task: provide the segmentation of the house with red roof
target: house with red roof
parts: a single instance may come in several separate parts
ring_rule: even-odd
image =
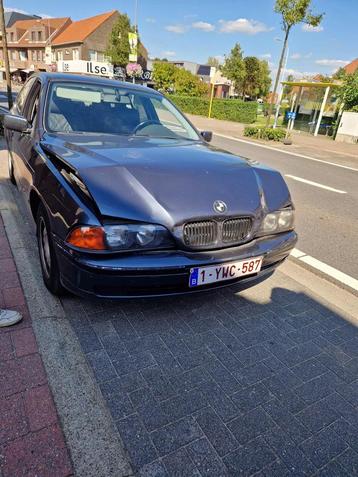
[[[351,74],[355,73],[358,69],[358,58],[357,58],[350,63],[344,67],[344,71],[345,70],[347,74]]]
[[[73,22],[56,37],[51,45],[54,61],[71,60],[80,60],[102,62],[105,60],[105,54],[108,44],[109,37],[114,24],[120,16],[117,10],[112,11],[81,20]]]

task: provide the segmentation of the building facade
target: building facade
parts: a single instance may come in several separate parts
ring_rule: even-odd
[[[41,70],[46,71],[51,63],[51,55],[50,50],[52,41],[65,29],[71,24],[71,19],[67,17],[62,18],[19,20],[6,29],[10,66],[10,71],[13,72],[19,70],[27,73],[30,71]],[[0,52],[0,61],[3,62],[3,51],[1,47]]]
[[[18,20],[14,22],[6,29],[11,73],[16,73],[22,77],[34,71],[57,71],[55,70],[66,71],[63,66],[65,62],[72,67],[79,65],[78,71],[66,70],[73,72],[83,73],[85,71],[83,63],[88,62],[101,64],[100,71],[110,66],[110,61],[105,54],[112,29],[120,14],[114,10],[109,12],[74,22],[68,17],[47,19],[36,18],[24,20]],[[143,45],[140,45],[138,53],[142,66],[146,67],[147,52]],[[0,44],[0,73],[4,71],[2,48]]]
[[[53,61],[73,60],[77,61],[79,60],[101,62],[105,62],[105,54],[108,44],[109,36],[112,30],[114,24],[117,20],[119,16],[118,10],[106,13],[71,23],[63,32],[56,37],[51,46]]]

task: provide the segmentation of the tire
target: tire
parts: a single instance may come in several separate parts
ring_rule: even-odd
[[[14,174],[13,165],[12,159],[10,151],[8,151],[8,170],[9,178],[12,184],[16,185],[16,182]]]
[[[64,294],[64,289],[60,281],[60,274],[52,237],[50,224],[47,212],[43,204],[40,204],[38,209],[36,222],[37,226],[37,238],[39,255],[42,272],[43,280],[46,286],[51,293],[57,296]]]

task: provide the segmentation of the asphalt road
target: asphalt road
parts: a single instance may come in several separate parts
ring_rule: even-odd
[[[358,276],[358,159],[351,169],[338,167],[327,162],[318,162],[272,150],[255,145],[215,136],[213,140],[214,145],[244,157],[257,160],[261,163],[279,170],[286,179],[296,207],[296,226],[299,237],[297,248],[309,255],[357,279]],[[300,181],[302,180],[316,183],[329,189],[322,188],[317,185]]]

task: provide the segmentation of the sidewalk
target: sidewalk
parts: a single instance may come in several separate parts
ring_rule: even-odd
[[[292,136],[293,144],[288,146],[282,143],[270,141],[259,141],[248,137],[244,137],[243,133],[245,125],[241,123],[237,123],[230,121],[211,119],[201,116],[187,114],[188,117],[199,130],[210,130],[215,133],[242,139],[266,145],[287,151],[315,157],[321,159],[326,159],[345,162],[345,159],[355,162],[358,167],[358,145],[339,142],[336,142],[329,138],[324,136],[315,137],[298,131],[292,131]]]
[[[0,328],[0,473],[5,477],[29,477],[33,476],[64,477],[73,475],[69,453],[66,447],[61,427],[47,379],[24,296],[1,216],[0,217],[0,308],[16,309],[22,313],[24,318],[19,324],[6,328]]]

